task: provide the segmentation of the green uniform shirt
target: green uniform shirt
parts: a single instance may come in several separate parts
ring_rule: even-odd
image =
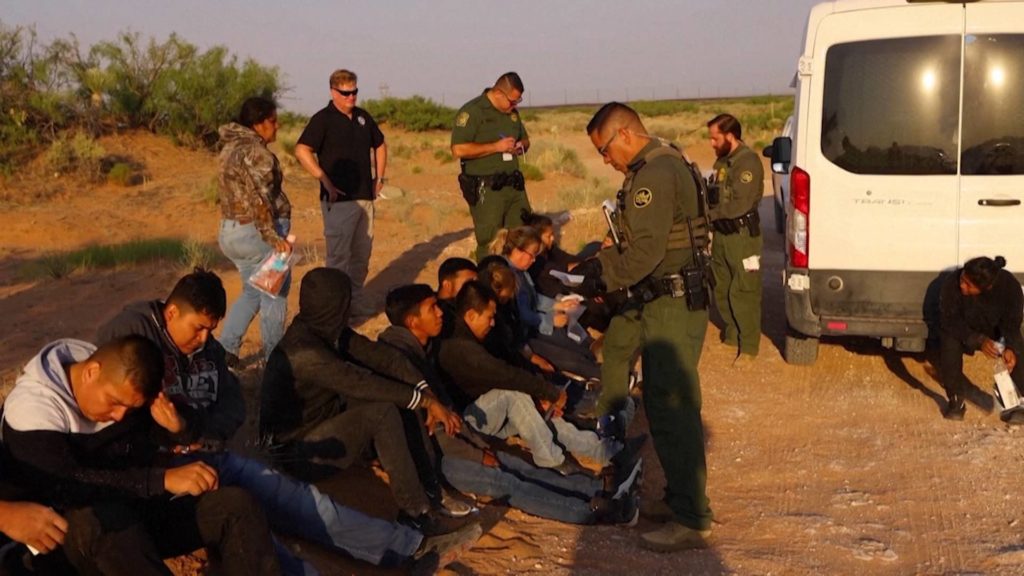
[[[627,189],[622,217],[626,245],[621,253],[613,248],[602,250],[599,254],[603,270],[602,278],[609,291],[632,286],[649,276],[660,277],[678,272],[692,261],[691,248],[667,250],[670,231],[674,225],[699,216],[696,184],[680,155],[658,156],[645,163],[645,155],[663,144],[654,139],[630,163],[625,185]]]
[[[496,109],[487,97],[486,89],[481,95],[471,100],[461,107],[456,116],[451,138],[451,145],[467,143],[491,143],[506,137],[514,137],[517,141],[527,138],[527,132],[516,109],[506,114]],[[519,168],[519,157],[512,154],[495,153],[478,158],[465,160],[465,173],[474,176],[486,176],[502,173],[511,173]]]
[[[725,157],[718,159],[714,165],[715,180],[719,183],[720,202],[711,212],[712,219],[737,218],[756,209],[763,195],[763,167],[757,154],[743,143]]]

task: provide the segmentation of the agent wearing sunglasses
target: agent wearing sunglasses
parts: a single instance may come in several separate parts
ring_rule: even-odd
[[[362,288],[367,275],[373,240],[374,200],[386,181],[387,149],[383,135],[373,118],[364,110],[356,106],[358,91],[356,74],[347,70],[336,70],[330,77],[330,101],[327,106],[313,115],[297,142],[295,155],[304,169],[320,182],[320,197],[327,253],[326,266],[346,272],[352,283],[352,316],[366,316],[374,313],[374,307],[362,295]]]
[[[516,108],[523,100],[524,85],[516,72],[507,72],[479,96],[466,103],[457,113],[451,140],[452,156],[460,160],[462,169],[459,182],[463,195],[470,207],[477,243],[477,261],[488,255],[488,247],[499,229],[512,229],[522,225],[521,213],[530,208],[522,174],[519,169],[520,158],[530,146],[529,137]]]

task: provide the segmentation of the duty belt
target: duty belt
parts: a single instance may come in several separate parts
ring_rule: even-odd
[[[738,233],[741,229],[746,228],[752,236],[759,235],[760,231],[759,225],[760,219],[758,212],[754,210],[736,218],[731,219],[727,218],[717,219],[711,223],[716,232],[728,235]]]
[[[517,170],[510,173],[502,173],[486,176],[479,176],[477,177],[482,183],[493,191],[500,190],[507,187],[511,187],[519,191],[525,191],[525,180],[521,171]]]

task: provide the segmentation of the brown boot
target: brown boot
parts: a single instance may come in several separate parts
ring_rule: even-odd
[[[685,526],[675,521],[671,521],[656,530],[642,534],[641,539],[641,546],[647,549],[660,552],[672,552],[693,549],[701,549],[709,547],[707,540],[710,536],[712,530],[696,530]]]

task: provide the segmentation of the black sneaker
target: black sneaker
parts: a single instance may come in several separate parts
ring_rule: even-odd
[[[594,512],[594,523],[634,526],[639,522],[639,494],[633,493],[626,497],[617,499],[612,499],[606,496],[595,496],[591,501],[591,508]]]
[[[412,559],[410,574],[417,575],[433,575],[440,569],[454,561],[457,557],[472,547],[482,534],[482,529],[479,523],[475,522],[448,533],[424,538]]]
[[[962,421],[964,418],[966,407],[963,400],[955,398],[956,399],[949,400],[945,409],[943,410],[942,415],[945,419],[953,421]]]

